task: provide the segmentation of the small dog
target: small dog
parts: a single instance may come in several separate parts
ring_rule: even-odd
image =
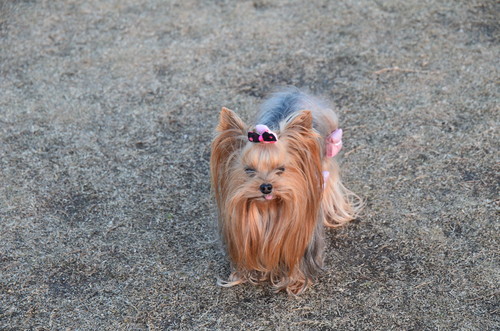
[[[323,225],[334,227],[340,226],[355,218],[361,206],[360,199],[341,184],[338,167],[333,157],[342,149],[342,130],[338,128],[336,114],[322,101],[295,88],[288,88],[274,94],[263,104],[255,127],[249,127],[231,110],[222,107],[216,136],[211,145],[211,186],[217,202],[220,232],[231,262],[232,272],[228,281],[218,283],[228,287],[248,281],[254,284],[265,281],[270,282],[276,291],[284,290],[293,294],[301,293],[311,282],[323,265],[324,239]]]

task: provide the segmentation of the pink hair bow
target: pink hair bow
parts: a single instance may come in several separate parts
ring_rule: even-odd
[[[327,157],[334,157],[341,150],[342,146],[342,138],[343,130],[339,128],[331,133],[326,139],[326,153]]]
[[[258,124],[257,126],[256,124],[256,132],[248,132],[248,140],[255,143],[260,143],[258,142],[267,143],[274,143],[278,140],[276,134],[269,130],[267,126],[262,124]]]

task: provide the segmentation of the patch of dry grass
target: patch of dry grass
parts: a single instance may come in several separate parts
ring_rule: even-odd
[[[500,328],[499,305],[498,132],[498,5],[480,1],[335,2],[329,1],[150,1],[141,5],[134,1],[55,1],[0,1],[0,329],[308,329],[375,330],[400,329],[491,330]],[[315,286],[298,299],[271,293],[267,288],[244,285],[227,290],[215,286],[216,278],[228,276],[228,263],[218,244],[208,178],[209,145],[220,107],[229,106],[250,119],[262,98],[275,85],[294,84],[330,98],[338,110],[345,136],[345,148],[341,158],[346,185],[367,199],[363,216],[348,227],[328,233],[327,267]]]

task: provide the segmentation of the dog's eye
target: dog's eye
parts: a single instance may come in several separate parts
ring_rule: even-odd
[[[277,175],[281,175],[285,170],[285,168],[283,167],[281,167],[277,169],[276,173]]]
[[[247,167],[246,169],[245,167],[245,173],[249,175],[250,176],[254,176],[256,171],[255,169]]]

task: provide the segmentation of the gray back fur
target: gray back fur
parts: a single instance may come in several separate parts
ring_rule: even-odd
[[[303,110],[310,110],[314,112],[323,109],[328,108],[328,105],[324,102],[303,92],[297,88],[293,87],[287,87],[275,93],[261,105],[256,124],[266,124],[271,130],[275,130],[279,128],[279,123],[287,118],[294,113]]]

